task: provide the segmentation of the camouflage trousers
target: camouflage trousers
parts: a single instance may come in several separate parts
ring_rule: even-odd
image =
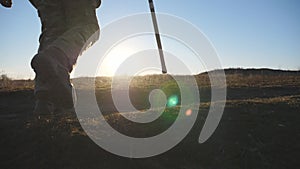
[[[96,41],[99,37],[99,27],[96,15],[96,7],[93,3],[89,3],[93,0],[30,0],[30,1],[38,11],[42,26],[42,32],[39,39],[40,45],[37,53],[34,58],[44,55],[52,58],[57,62],[50,62],[53,64],[59,63],[62,65],[62,69],[66,69],[70,73],[77,60],[78,56],[88,47]],[[36,70],[35,87],[35,93],[37,97],[39,93],[55,92],[50,90],[56,88],[49,82],[48,77],[42,77],[45,75],[39,74]],[[68,84],[69,78],[67,74],[64,79]]]

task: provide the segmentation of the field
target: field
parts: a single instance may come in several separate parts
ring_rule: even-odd
[[[257,70],[226,69],[227,93],[226,107],[220,123],[214,134],[203,144],[198,143],[199,134],[206,119],[210,104],[210,82],[206,73],[195,76],[199,89],[201,100],[196,123],[185,139],[172,149],[165,153],[154,157],[142,159],[133,159],[116,156],[102,149],[91,140],[83,130],[75,114],[61,114],[54,116],[46,116],[37,121],[32,112],[34,105],[33,82],[29,80],[13,80],[0,81],[0,168],[7,169],[57,168],[68,169],[95,169],[101,168],[109,169],[222,169],[299,169],[300,142],[300,125],[299,121],[300,115],[300,72],[261,69]],[[130,123],[122,118],[117,114],[110,97],[110,90],[111,78],[98,77],[96,83],[96,94],[98,103],[104,112],[105,117],[114,128],[127,135],[138,137],[148,137],[162,132],[170,126],[176,118],[179,106],[167,109],[163,116],[155,122],[141,128],[137,125]],[[143,110],[149,108],[148,95],[150,90],[161,86],[163,82],[170,81],[169,76],[154,75],[135,78],[132,82],[130,88],[132,102],[137,109]],[[89,86],[85,84],[90,78],[73,79],[82,83],[79,90],[89,90]]]

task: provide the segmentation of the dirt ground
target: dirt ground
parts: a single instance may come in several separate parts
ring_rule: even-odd
[[[200,108],[196,123],[185,139],[175,147],[167,152],[158,156],[144,159],[132,159],[116,156],[104,150],[95,144],[83,131],[75,114],[61,114],[54,117],[44,117],[39,120],[35,119],[32,112],[34,104],[33,90],[29,89],[20,89],[7,91],[3,90],[0,93],[0,168],[7,169],[31,169],[35,168],[44,169],[60,168],[65,169],[121,169],[228,169],[299,169],[300,143],[300,122],[300,85],[298,74],[295,82],[287,83],[288,79],[282,78],[280,83],[269,80],[251,86],[236,85],[239,81],[243,84],[248,84],[234,76],[234,80],[228,80],[229,85],[226,105],[224,113],[218,128],[209,140],[202,144],[197,143],[199,134],[206,118],[210,102],[204,102]],[[210,91],[204,90],[200,92],[206,93]]]

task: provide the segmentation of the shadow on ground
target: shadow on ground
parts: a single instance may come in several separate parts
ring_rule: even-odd
[[[4,91],[0,92],[0,168],[21,168],[25,169],[40,168],[76,168],[133,169],[221,169],[239,169],[243,168],[264,169],[294,169],[299,167],[300,135],[299,115],[300,105],[300,90],[299,81],[294,85],[278,85],[269,80],[268,85],[244,86],[232,85],[228,87],[228,94],[225,111],[217,129],[211,138],[201,145],[197,142],[201,129],[206,118],[209,106],[209,100],[201,103],[196,123],[186,138],[173,149],[161,155],[145,159],[132,159],[120,157],[107,152],[99,147],[84,133],[75,114],[61,114],[54,117],[44,117],[37,121],[32,114],[34,99],[31,90]],[[129,134],[142,133],[141,129],[133,127],[128,131],[121,127],[125,123],[121,120],[113,124],[117,128],[122,129]],[[157,125],[162,124],[166,128],[173,123],[163,119],[148,129],[160,131],[156,129],[162,127]],[[209,89],[201,88],[202,97],[209,97]],[[116,119],[113,114],[107,114],[108,119]]]

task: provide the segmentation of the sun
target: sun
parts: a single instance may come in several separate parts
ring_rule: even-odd
[[[123,62],[129,57],[135,53],[135,48],[128,45],[122,44],[112,48],[112,49],[105,57],[99,68],[98,76],[114,76],[115,74],[115,73],[122,63]]]
[[[148,42],[147,37],[135,37],[124,40],[113,47],[111,49],[104,58],[102,63],[100,64],[99,69],[97,75],[100,76],[113,76],[117,75],[115,74],[117,70],[124,61],[131,56],[137,53],[150,47]],[[124,75],[127,73],[123,71]]]

